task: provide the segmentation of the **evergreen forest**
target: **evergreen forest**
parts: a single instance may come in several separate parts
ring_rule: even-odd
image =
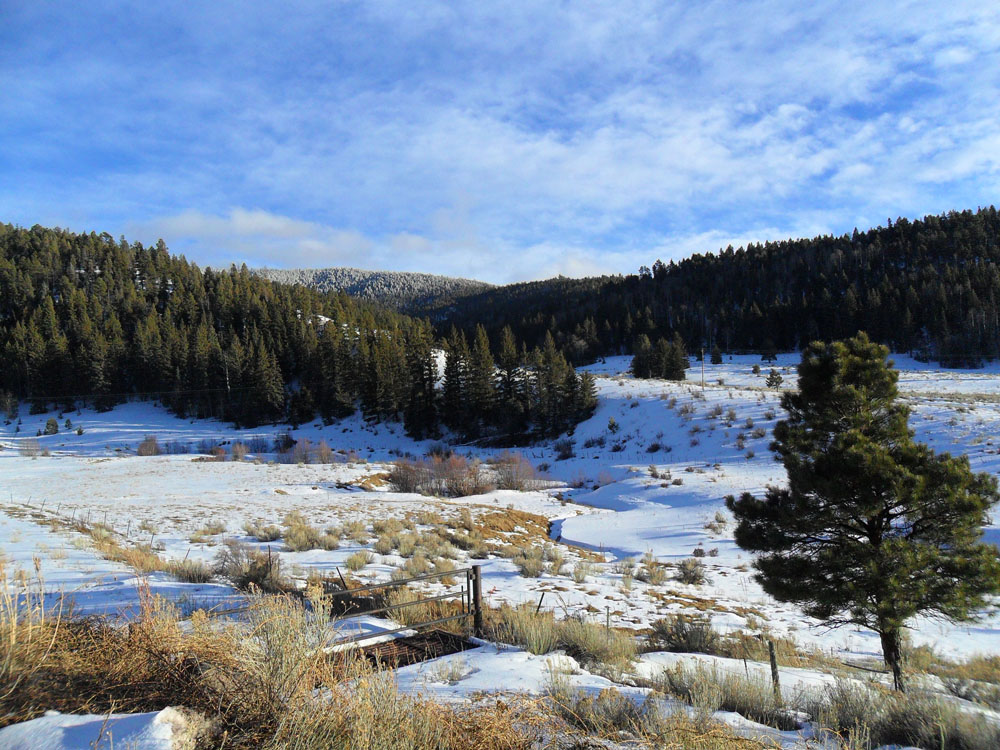
[[[474,328],[471,344],[460,330],[448,337],[443,383],[439,383],[437,340],[430,323],[336,293],[268,281],[243,268],[204,269],[170,253],[162,241],[150,247],[102,234],[0,225],[0,399],[9,419],[16,418],[19,401],[26,400],[35,414],[53,407],[69,410],[84,402],[102,410],[135,398],[157,400],[180,416],[215,417],[243,426],[287,420],[297,425],[318,417],[329,423],[359,409],[368,420],[401,420],[409,434],[419,438],[440,436],[444,425],[462,439],[488,439],[512,444],[563,432],[590,414],[596,404],[592,378],[577,374],[549,336],[530,350],[508,330],[498,337],[496,357],[484,330]]]
[[[757,352],[799,350],[812,341],[846,339],[861,330],[892,349],[949,366],[975,366],[1000,354],[1000,217],[993,206],[975,211],[954,212],[913,221],[902,218],[878,228],[841,235],[754,244],[641,268],[636,275],[582,279],[563,278],[499,287],[427,311],[439,326],[456,325],[469,331],[482,324],[493,338],[506,326],[530,347],[538,345],[550,334],[571,363],[578,364],[603,356],[643,351],[643,336],[655,347],[681,339],[688,351]]]

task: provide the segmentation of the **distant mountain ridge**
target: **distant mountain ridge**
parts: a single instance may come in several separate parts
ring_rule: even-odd
[[[322,291],[342,291],[353,297],[375,301],[401,309],[409,309],[417,307],[446,305],[452,300],[494,289],[494,285],[481,281],[414,272],[374,271],[343,267],[331,267],[318,269],[278,269],[264,268],[254,269],[253,273],[270,280],[285,284],[298,284]]]

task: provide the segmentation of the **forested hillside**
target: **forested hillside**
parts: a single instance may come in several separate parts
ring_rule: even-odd
[[[403,311],[428,306],[444,306],[461,297],[489,290],[494,286],[479,281],[421,273],[382,271],[369,271],[351,268],[334,267],[319,269],[253,269],[253,273],[273,281],[288,284],[301,284],[323,292],[342,291],[353,297],[377,302]]]
[[[55,405],[68,410],[82,400],[104,409],[131,398],[157,399],[182,416],[217,417],[244,425],[283,420],[302,423],[319,415],[327,422],[360,408],[368,419],[402,419],[411,435],[437,436],[444,421],[463,437],[503,437],[508,443],[565,430],[594,409],[593,384],[573,371],[551,341],[532,353],[511,337],[500,354],[510,382],[493,378],[493,355],[483,331],[469,348],[463,333],[452,337],[443,389],[437,387],[436,344],[431,324],[337,294],[271,282],[242,269],[204,270],[169,252],[162,242],[151,248],[103,234],[76,234],[57,229],[0,226],[0,399],[10,415],[19,399],[29,399],[35,412]],[[516,408],[493,408],[501,394],[516,401]],[[477,407],[474,420],[457,422],[453,416],[468,414],[469,403]]]
[[[669,341],[679,333],[690,351],[718,346],[722,351],[795,349],[814,339],[842,339],[860,330],[897,351],[907,351],[954,366],[973,365],[1000,353],[1000,219],[994,207],[975,211],[953,212],[916,221],[901,219],[882,227],[845,235],[754,244],[641,269],[638,275],[598,279],[560,279],[504,287],[458,300],[453,309],[432,314],[440,325],[486,326],[494,340],[505,325],[532,346],[550,333],[571,361],[579,363],[601,355],[630,351],[640,335]]]

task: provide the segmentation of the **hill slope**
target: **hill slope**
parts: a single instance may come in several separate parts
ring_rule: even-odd
[[[332,267],[320,269],[255,269],[254,273],[270,280],[286,284],[299,284],[322,291],[341,291],[353,297],[375,301],[401,309],[447,304],[452,300],[492,289],[493,285],[480,281],[411,272],[370,271],[353,268]]]
[[[550,335],[573,362],[581,363],[602,356],[630,351],[638,336],[671,338],[678,333],[690,349],[718,347],[724,351],[790,350],[816,339],[840,339],[861,330],[897,351],[908,351],[955,366],[978,366],[982,360],[1000,355],[1000,214],[992,207],[913,220],[899,219],[884,226],[847,234],[747,245],[642,268],[638,275],[600,279],[562,279],[493,289],[461,299],[446,309],[428,310],[441,331],[454,324],[468,331],[483,323],[495,341],[504,325],[531,347]]]

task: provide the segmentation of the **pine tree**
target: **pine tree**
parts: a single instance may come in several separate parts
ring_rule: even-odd
[[[254,363],[250,380],[252,397],[249,411],[245,416],[244,423],[251,426],[264,422],[280,420],[284,415],[285,397],[284,382],[276,358],[262,343],[256,349],[253,357]]]
[[[673,340],[673,350],[666,364],[665,371],[665,378],[673,380],[686,380],[686,370],[691,366],[688,357],[685,345],[680,333],[675,333]]]
[[[475,335],[468,363],[466,387],[470,420],[467,428],[470,435],[477,436],[481,434],[484,424],[492,424],[496,399],[495,380],[495,365],[490,348],[489,338],[484,328],[480,324],[476,329]]]
[[[722,353],[721,349],[717,345],[712,347],[710,362],[714,365],[718,364],[722,364],[723,360]]]
[[[897,401],[897,373],[886,360],[888,350],[860,334],[849,340],[830,344],[814,343],[804,351],[799,369],[799,391],[783,394],[782,405],[789,415],[775,427],[772,447],[788,472],[788,488],[769,487],[763,500],[746,493],[738,500],[730,496],[726,500],[738,523],[734,537],[741,548],[760,554],[755,561],[756,579],[776,600],[800,603],[807,614],[832,624],[855,624],[877,631],[897,689],[902,689],[901,646],[904,624],[916,614],[937,615],[953,621],[973,620],[991,595],[1000,592],[1000,566],[995,547],[981,541],[982,528],[989,520],[989,509],[1000,500],[995,477],[971,472],[967,458],[935,453],[912,439],[908,424],[909,409]]]
[[[516,340],[509,326],[505,326],[501,333],[497,364],[498,368],[498,420],[502,432],[506,435],[519,434],[526,429],[525,417],[527,412],[524,361],[518,349]]]
[[[777,388],[783,383],[783,378],[776,368],[772,368],[767,377],[765,382],[767,387],[772,388]]]
[[[596,381],[593,375],[587,371],[578,376],[579,378],[579,384],[577,390],[578,397],[575,406],[575,411],[573,422],[580,422],[592,416],[597,407],[598,402]]]
[[[429,324],[419,324],[410,336],[406,354],[409,386],[409,395],[403,415],[404,427],[409,435],[418,440],[438,435],[437,394],[436,390],[437,372],[437,364],[433,349],[433,335]]]
[[[653,366],[651,361],[653,355],[652,346],[649,339],[645,334],[641,334],[636,339],[633,345],[633,358],[630,368],[634,377],[639,378],[648,378],[653,377]]]
[[[468,407],[468,371],[470,354],[467,341],[463,332],[453,328],[447,343],[442,394],[442,421],[451,429],[461,434],[465,435],[469,420]]]

